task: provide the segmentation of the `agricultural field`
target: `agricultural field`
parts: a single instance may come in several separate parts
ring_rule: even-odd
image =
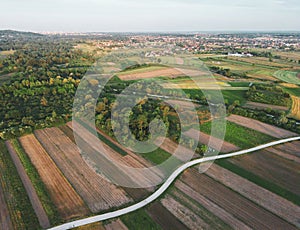
[[[40,225],[37,217],[32,206],[29,198],[17,170],[3,141],[0,141],[0,197],[1,207],[0,205],[1,221],[0,226],[4,228],[0,229],[39,229]]]
[[[41,202],[33,185],[23,166],[21,161],[18,156],[17,149],[16,151],[17,148],[13,146],[12,142],[6,141],[6,146],[16,167],[16,168],[24,186],[29,197],[30,201],[40,223],[41,227],[45,228],[49,228],[50,226],[50,222],[46,212]]]
[[[230,143],[236,146],[244,149],[260,145],[261,144],[270,142],[275,140],[276,138],[272,137],[268,135],[252,129],[238,125],[232,122],[228,121],[227,120],[226,127],[225,141]],[[212,133],[211,132],[211,122],[207,122],[200,126],[201,133],[202,132],[208,134]],[[217,133],[222,133],[222,132],[217,124],[216,133],[217,136],[219,134]],[[216,124],[221,121],[215,120]],[[219,138],[218,136],[214,137]]]
[[[300,229],[300,195],[300,141],[294,141],[238,156],[212,161],[191,167],[181,172],[167,188],[157,197],[151,196],[171,173],[188,160],[211,156],[220,146],[220,155],[247,149],[282,139],[300,136],[300,33],[294,33],[184,34],[80,33],[40,34],[0,30],[0,222],[0,230],[47,229],[62,224],[104,214],[110,217],[102,221],[75,228],[79,230],[138,230],[239,229]],[[139,152],[143,146],[136,144],[131,135],[142,143],[151,139],[161,127],[152,125],[155,120],[163,121],[167,137],[159,136],[153,144],[158,148],[148,153]],[[112,77],[106,85],[101,85],[99,80],[82,80],[87,75],[98,76],[98,71]],[[115,111],[120,92],[126,92],[122,106],[134,105],[129,113],[124,109]],[[178,150],[173,163],[179,163],[174,169],[152,167],[164,163]],[[130,206],[136,207],[143,203],[142,208],[111,217],[111,213]],[[86,84],[87,88],[83,96],[83,104],[78,105],[74,95],[81,96],[76,89]],[[142,84],[143,80],[153,86],[155,81],[163,84],[152,88]],[[190,104],[194,105],[197,116],[192,116]],[[134,186],[125,186],[121,183],[113,183],[115,179]],[[226,121],[226,130],[222,130],[221,119]],[[95,117],[86,116],[85,111],[92,111]],[[183,113],[184,121],[179,120],[178,110]],[[134,82],[137,88],[126,91]],[[213,121],[216,128],[215,133],[211,133]],[[119,123],[113,117],[127,120]],[[146,174],[139,173],[145,168],[149,169]],[[135,98],[146,93],[140,101]],[[98,60],[101,67],[93,66]],[[224,99],[216,100],[221,93]],[[129,145],[124,146],[118,137]],[[114,125],[119,126],[120,130],[116,131]],[[225,107],[227,113],[220,114]],[[226,133],[224,138],[219,134]]]
[[[32,163],[37,170],[50,195],[53,202],[57,208],[62,219],[66,220],[86,215],[88,212],[86,207],[83,201],[70,184],[54,162],[43,147],[39,141],[33,135],[30,135],[19,138],[20,142],[25,151],[28,155]],[[47,165],[47,167],[44,166]]]
[[[274,75],[275,77],[284,82],[285,82],[293,84],[300,85],[300,72],[295,72],[289,71],[281,70],[274,73]]]
[[[196,70],[182,69],[176,68],[172,68],[161,66],[150,66],[150,67],[134,69],[125,71],[118,74],[116,75],[122,80],[134,80],[145,79],[163,77],[174,78],[187,75],[190,76],[200,76],[204,74],[200,71]]]
[[[218,149],[220,146],[220,152],[224,153],[235,152],[233,151],[238,151],[240,148],[228,142],[225,141],[224,140],[222,146],[218,145],[223,141],[215,137],[211,136],[207,134],[194,129],[191,129],[183,134],[190,137],[194,139],[196,139],[197,136],[199,136],[199,142],[208,146],[214,149]]]
[[[270,108],[268,109],[270,109],[282,111],[286,111],[290,109],[289,108],[285,106],[280,106],[268,104],[261,103],[248,101],[243,107],[253,109],[262,109],[262,110]]]
[[[290,116],[293,118],[298,119],[296,120],[300,120],[300,98],[295,96],[292,96],[292,106],[291,111],[289,115]]]
[[[81,156],[77,146],[67,137],[64,134],[59,128],[52,128],[50,129],[40,130],[36,132],[36,136],[41,143],[65,176],[70,182],[86,203],[90,209],[94,213],[111,208],[111,207],[120,206],[129,202],[130,200],[122,189],[116,187],[107,182],[105,178],[103,178],[95,172],[85,162]]]
[[[252,129],[270,136],[277,138],[285,138],[290,137],[297,136],[297,134],[271,125],[252,119],[236,115],[230,115],[227,119],[228,121],[247,128]]]

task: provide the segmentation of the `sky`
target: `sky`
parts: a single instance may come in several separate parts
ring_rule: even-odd
[[[9,29],[38,32],[146,32],[201,31],[300,31],[300,0],[0,0],[0,29]]]

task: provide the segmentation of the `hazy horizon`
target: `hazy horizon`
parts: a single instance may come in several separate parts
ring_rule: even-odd
[[[31,0],[25,1],[19,0],[2,1],[1,3],[2,11],[0,17],[0,29],[7,29],[38,32],[140,32],[217,32],[221,31],[240,32],[262,32],[266,31],[271,32],[291,32],[300,31],[299,14],[300,16],[300,1],[296,0],[266,0],[263,2],[256,0],[234,0],[230,1],[222,0],[154,0],[150,1],[138,0],[112,0],[108,1],[100,0],[59,0],[45,1]]]

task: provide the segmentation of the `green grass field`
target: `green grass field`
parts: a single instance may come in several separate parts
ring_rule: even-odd
[[[266,143],[273,141],[274,141],[274,138],[267,135],[248,128],[243,127],[227,121],[226,130],[225,141],[229,142],[235,145],[244,149],[250,148],[261,144]],[[211,130],[211,122],[208,122],[201,125],[200,130],[205,133],[210,134]],[[222,133],[220,129],[220,132],[218,126],[217,127],[217,133]],[[215,120],[216,124],[221,121]],[[219,138],[221,136],[215,135]]]
[[[167,160],[171,155],[171,154],[167,152],[160,148],[157,149],[151,152],[147,153],[140,153],[140,155],[144,158],[148,160],[156,165],[160,164]]]
[[[282,70],[280,70],[276,72],[275,71],[274,75],[277,79],[282,80],[282,81],[294,84],[300,85],[300,78],[298,78],[298,76],[299,72],[295,72]]]
[[[127,229],[134,229],[153,230],[160,230],[161,228],[159,225],[154,222],[144,209],[140,209],[136,211],[125,215],[120,217],[120,218],[124,224],[129,228]]]

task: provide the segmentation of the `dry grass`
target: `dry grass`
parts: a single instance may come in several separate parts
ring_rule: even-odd
[[[291,94],[292,100],[293,101],[292,108],[290,114],[290,116],[298,120],[300,120],[300,98],[295,96],[292,96]]]
[[[299,88],[299,86],[295,84],[289,83],[281,83],[280,85],[287,88]]]

